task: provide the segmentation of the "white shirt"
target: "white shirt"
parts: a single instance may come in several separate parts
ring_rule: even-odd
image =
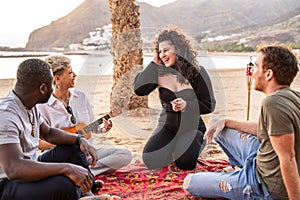
[[[91,123],[94,119],[94,115],[91,107],[87,97],[84,93],[78,90],[74,89],[70,89],[70,95],[69,106],[72,108],[73,114],[76,119],[76,124],[73,124],[70,119],[72,114],[69,114],[64,105],[61,101],[52,95],[49,99],[47,103],[43,104],[38,104],[37,107],[41,113],[45,121],[49,126],[62,129],[66,128],[73,127],[79,123],[84,123],[87,125]]]

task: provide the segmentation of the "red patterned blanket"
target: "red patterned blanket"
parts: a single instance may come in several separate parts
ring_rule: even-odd
[[[178,169],[174,164],[171,164],[162,169],[158,170],[148,170],[142,162],[137,161],[133,164],[131,164],[118,170],[114,173],[107,175],[102,175],[96,176],[96,179],[102,180],[105,183],[103,187],[99,192],[99,194],[108,193],[106,194],[117,195],[121,197],[121,199],[132,200],[175,200],[182,199],[189,200],[194,200],[197,198],[194,198],[182,189],[182,184],[184,179],[187,174],[191,173],[209,171],[221,171],[225,167],[229,166],[228,161],[224,160],[215,160],[199,159],[196,169],[187,171],[183,171]]]

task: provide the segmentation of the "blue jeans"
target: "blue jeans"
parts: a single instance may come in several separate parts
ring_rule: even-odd
[[[72,181],[68,177],[61,175],[57,175],[39,181],[29,182],[18,180],[8,180],[6,179],[0,182],[0,200],[12,199],[17,200],[22,200],[26,199],[35,200],[76,200],[83,195],[82,194],[80,188]],[[89,169],[89,165],[84,154],[80,149],[79,145],[75,145],[71,146],[58,146],[46,152],[38,157],[38,161],[43,162],[63,162],[72,163],[83,167]]]
[[[242,133],[232,129],[225,128],[215,139],[215,140],[222,148],[227,155],[232,166],[237,166],[241,168],[241,170],[233,172],[201,172],[187,176],[184,181],[184,189],[197,198],[224,198],[236,200],[250,199],[265,200],[275,200],[276,198],[271,196],[268,192],[266,188],[261,182],[258,175],[256,173],[256,155],[260,144],[256,137],[250,134]]]
[[[69,179],[66,176],[60,175],[56,176],[53,176],[39,181],[29,182],[18,180],[8,180],[6,179],[1,181],[3,186],[0,190],[0,200],[78,200],[79,196],[78,191],[79,193],[78,187]]]

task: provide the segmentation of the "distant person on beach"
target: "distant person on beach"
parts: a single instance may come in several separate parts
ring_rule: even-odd
[[[46,58],[45,60],[51,67],[54,78],[53,85],[54,83],[54,90],[47,103],[38,105],[38,109],[42,114],[42,116],[46,123],[50,126],[75,132],[78,130],[92,143],[92,137],[91,132],[96,133],[107,133],[112,127],[112,122],[108,119],[108,115],[101,119],[104,123],[92,125],[91,126],[86,133],[83,128],[89,125],[94,121],[94,115],[90,104],[86,95],[81,91],[74,89],[75,85],[75,79],[77,75],[73,72],[70,59],[62,55],[54,55]],[[110,173],[122,167],[127,165],[131,162],[132,158],[131,152],[127,149],[122,147],[103,147],[96,150],[98,159],[95,166],[91,169],[95,176],[96,175]],[[48,149],[53,147],[53,145],[41,140],[39,145],[40,149]]]
[[[135,77],[134,86],[134,92],[140,96],[148,95],[157,88],[158,88],[162,109],[157,128],[147,142],[143,151],[143,160],[146,166],[150,169],[154,169],[161,168],[173,162],[174,162],[179,169],[186,170],[190,170],[195,168],[201,150],[205,145],[203,141],[203,137],[206,130],[206,127],[200,115],[213,112],[215,107],[215,99],[210,78],[205,68],[199,65],[196,56],[196,51],[192,47],[190,38],[177,27],[173,26],[169,26],[159,31],[158,35],[154,40],[154,59],[146,68]]]
[[[49,64],[39,59],[28,59],[20,63],[17,72],[17,80],[14,89],[10,91],[6,97],[0,99],[0,199],[8,199],[13,200],[26,199],[35,200],[39,199],[48,200],[73,200],[78,199],[85,194],[93,195],[90,192],[93,186],[94,178],[88,165],[95,166],[97,157],[95,148],[84,138],[80,135],[76,134],[70,134],[59,129],[49,127],[42,119],[40,114],[36,107],[37,104],[46,103],[51,95],[53,90],[52,84],[53,78]],[[38,144],[40,139],[47,141],[58,146],[37,157]],[[109,195],[102,195],[100,196],[93,196],[93,199],[110,199]],[[87,158],[91,158],[92,161],[89,165]]]
[[[300,200],[300,194],[300,102],[300,92],[294,90],[290,88],[291,84],[299,70],[298,66],[298,62],[295,56],[288,48],[279,45],[259,47],[258,56],[254,66],[251,71],[253,82],[253,89],[264,93],[265,97],[262,102],[260,114],[258,123],[237,121],[228,119],[222,119],[216,120],[205,134],[205,138],[210,142],[214,140],[220,145],[228,156],[231,166],[241,168],[233,172],[202,172],[188,175],[185,179],[183,187],[194,196],[198,198],[253,199],[279,199]]]

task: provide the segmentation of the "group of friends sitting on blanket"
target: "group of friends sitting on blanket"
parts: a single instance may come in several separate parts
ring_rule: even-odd
[[[191,170],[195,168],[200,154],[206,143],[217,142],[227,155],[233,170],[226,172],[202,172],[186,175],[183,184],[183,189],[197,198],[256,199],[281,199],[300,200],[300,183],[299,179],[300,165],[300,92],[293,90],[290,86],[299,70],[297,59],[291,50],[284,46],[274,45],[261,46],[258,50],[257,58],[251,72],[252,88],[265,94],[262,104],[258,122],[239,121],[223,118],[213,119],[207,130],[201,115],[213,113],[216,105],[211,79],[205,68],[198,63],[197,51],[193,49],[190,37],[177,27],[169,26],[160,30],[153,41],[154,51],[153,59],[144,70],[138,73],[134,79],[133,90],[136,95],[145,96],[157,89],[162,108],[156,128],[146,142],[142,154],[143,162],[148,169],[160,169],[173,162],[181,170]],[[5,97],[0,99],[0,199],[44,199],[48,200],[101,199],[120,199],[120,197],[108,194],[94,195],[105,183],[94,179],[96,175],[111,173],[129,164],[132,159],[131,151],[122,147],[102,147],[97,149],[92,145],[93,134],[106,133],[112,128],[112,122],[109,118],[114,116],[120,112],[117,108],[99,119],[95,119],[92,107],[85,93],[74,88],[76,75],[72,68],[70,59],[62,55],[51,55],[44,60],[33,58],[24,60],[18,67],[15,87]],[[39,148],[41,153],[37,154]]]

